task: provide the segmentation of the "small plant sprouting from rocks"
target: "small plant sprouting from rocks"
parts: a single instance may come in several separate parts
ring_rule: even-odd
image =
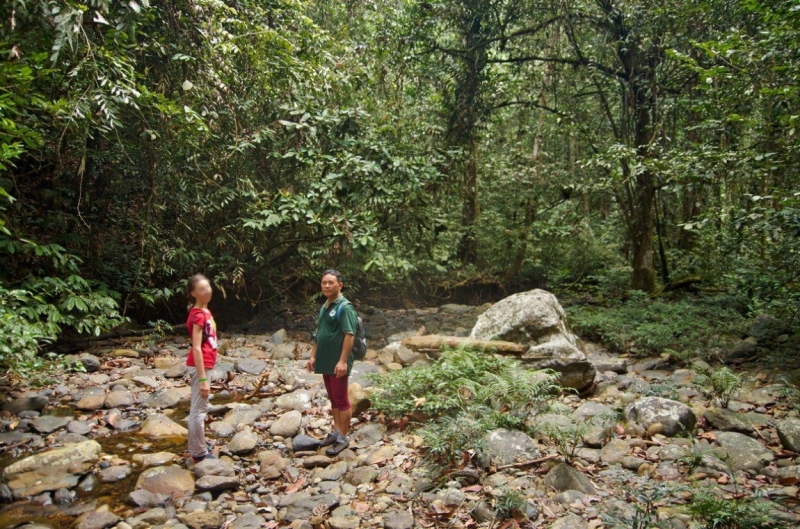
[[[496,498],[496,513],[498,518],[505,519],[525,516],[526,499],[519,491],[511,489],[505,488],[500,491]]]
[[[709,374],[700,374],[697,379],[696,383],[707,388],[716,398],[722,408],[727,408],[730,401],[742,386],[743,380],[741,376],[736,374],[726,367],[723,367]]]
[[[562,426],[552,423],[548,423],[537,429],[548,437],[555,447],[558,453],[568,464],[575,460],[577,449],[582,445],[582,439],[588,428],[589,423],[584,422],[571,426]]]
[[[603,515],[604,522],[613,527],[623,527],[627,529],[666,529],[672,526],[669,520],[659,520],[658,507],[667,499],[674,496],[682,488],[662,482],[653,488],[648,480],[638,486],[626,486],[625,491],[626,501],[633,504],[634,514],[630,516],[609,514]]]
[[[726,499],[715,496],[712,492],[704,492],[695,495],[689,506],[689,512],[693,519],[700,523],[700,529],[781,529],[787,526],[770,514],[768,503],[757,500],[751,497],[747,497],[735,499]]]
[[[486,423],[465,413],[461,413],[455,416],[446,416],[422,426],[418,431],[423,440],[426,450],[426,456],[433,463],[448,466],[458,463],[468,451],[480,456],[484,449],[483,434],[488,428]]]

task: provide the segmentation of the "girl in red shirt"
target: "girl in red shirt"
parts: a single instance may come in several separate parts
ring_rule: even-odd
[[[191,378],[191,404],[188,422],[188,450],[195,463],[214,456],[209,452],[205,436],[205,420],[209,405],[210,384],[207,373],[214,368],[217,356],[217,340],[216,325],[208,306],[212,296],[212,289],[209,280],[200,273],[188,278],[188,294],[196,300],[190,307],[187,323],[192,345],[191,351],[187,358],[187,364]]]

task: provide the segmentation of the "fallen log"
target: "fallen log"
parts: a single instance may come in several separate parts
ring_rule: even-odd
[[[482,350],[510,354],[523,354],[527,349],[527,347],[519,344],[505,341],[479,340],[466,337],[459,337],[436,335],[428,335],[424,336],[414,336],[406,338],[401,342],[403,346],[414,352],[427,353],[435,353],[440,352],[443,346],[456,349],[463,348],[474,350]]]

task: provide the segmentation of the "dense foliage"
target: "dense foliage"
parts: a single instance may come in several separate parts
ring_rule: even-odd
[[[195,270],[207,273],[227,300],[257,310],[287,296],[311,294],[320,269],[336,265],[364,296],[447,296],[467,291],[478,297],[538,286],[604,296],[632,288],[646,292],[684,287],[734,294],[740,315],[763,310],[794,319],[800,291],[800,194],[797,102],[800,70],[800,10],[795,0],[628,1],[606,0],[333,1],[329,0],[181,0],[161,4],[142,0],[10,0],[0,5],[0,310],[0,355],[21,354],[68,329],[91,334],[116,326],[124,318],[181,320],[182,280]]]

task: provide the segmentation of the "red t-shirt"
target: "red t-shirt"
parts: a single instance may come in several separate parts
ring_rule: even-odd
[[[203,330],[203,338],[201,347],[203,358],[203,364],[206,369],[211,369],[215,366],[217,355],[217,338],[216,325],[210,310],[193,307],[189,313],[187,321],[187,327],[189,331],[190,341],[192,337],[194,324],[200,326]],[[188,366],[195,366],[194,356],[190,349],[186,364]]]

